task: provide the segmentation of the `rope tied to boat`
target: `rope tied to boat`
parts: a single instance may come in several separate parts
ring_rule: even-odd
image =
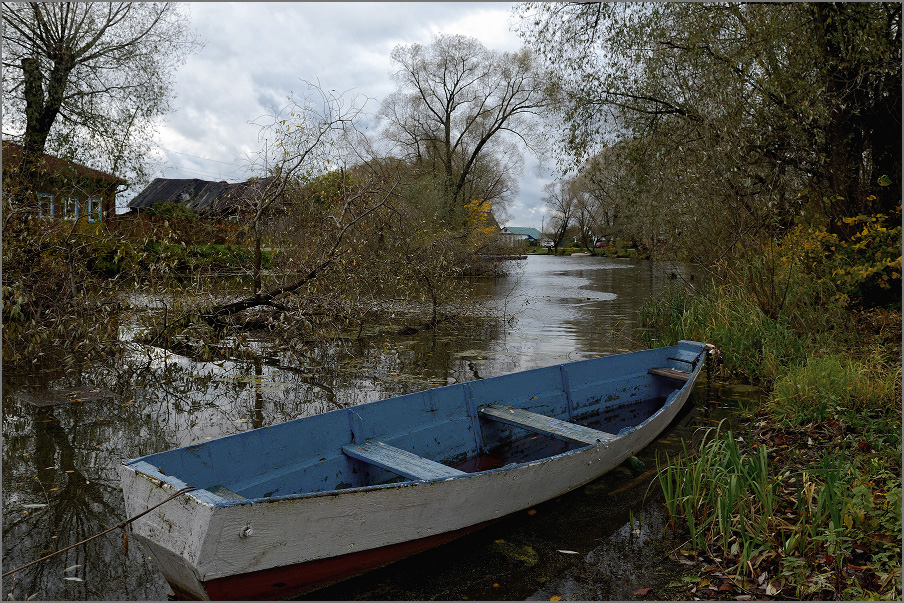
[[[14,569],[4,573],[0,577],[4,578],[36,564],[47,560],[59,554],[89,542],[109,533],[117,529],[124,529],[124,542],[127,552],[128,548],[128,540],[125,534],[125,529],[128,525],[157,508],[170,501],[189,492],[196,490],[196,487],[186,487],[176,492],[172,495],[164,500],[140,513],[104,531],[94,535],[82,541],[59,550]]]

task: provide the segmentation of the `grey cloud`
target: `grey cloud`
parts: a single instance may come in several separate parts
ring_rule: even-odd
[[[371,98],[365,109],[375,114],[381,100],[394,90],[390,53],[397,44],[430,43],[434,33],[458,33],[476,37],[490,48],[513,51],[521,45],[516,34],[507,31],[511,3],[439,3],[423,2],[369,3],[198,3],[191,6],[192,25],[207,45],[176,72],[176,110],[161,125],[161,146],[168,150],[166,164],[219,175],[232,168],[216,161],[240,163],[245,151],[259,149],[258,128],[248,123],[286,103],[289,93],[303,94],[307,89],[301,80],[318,81],[325,89]],[[513,223],[539,227],[539,218],[535,218],[545,179],[534,174],[534,159],[527,155],[517,203],[511,208]],[[189,173],[171,171],[170,177],[192,177]],[[376,128],[372,116],[367,123],[369,133]],[[209,160],[185,157],[172,152],[186,153]]]

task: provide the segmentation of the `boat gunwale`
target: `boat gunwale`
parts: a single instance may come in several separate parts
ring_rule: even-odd
[[[517,463],[510,463],[501,467],[454,476],[425,480],[414,480],[305,493],[299,493],[234,500],[226,499],[200,487],[186,495],[199,503],[217,508],[224,508],[293,500],[307,500],[325,497],[332,497],[393,488],[409,487],[487,475],[558,460],[596,448],[607,448],[616,444],[627,435],[639,430],[665,412],[673,405],[683,391],[693,387],[704,363],[698,362],[689,379],[669,394],[661,406],[641,422],[636,425],[618,432],[612,440],[578,447],[570,450],[539,459]],[[122,463],[127,467],[152,479],[167,485],[175,490],[191,486],[175,476],[163,474],[154,470],[153,466],[143,460],[147,455]],[[695,358],[699,358],[706,350],[705,346]],[[148,470],[137,465],[143,465],[152,469]],[[249,431],[230,435],[241,435]]]

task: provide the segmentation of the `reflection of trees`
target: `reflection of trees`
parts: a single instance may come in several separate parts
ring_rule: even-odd
[[[24,489],[26,500],[48,504],[27,514],[5,504],[3,536],[4,546],[4,569],[8,570],[98,533],[123,517],[122,497],[114,462],[118,462],[127,430],[120,421],[86,417],[93,405],[41,408],[33,412],[30,430],[18,433],[6,433],[4,468],[5,496],[11,487]],[[16,599],[24,599],[32,595],[48,600],[102,598],[109,592],[111,583],[120,584],[123,592],[161,596],[148,590],[156,585],[158,591],[163,588],[162,581],[150,567],[134,562],[141,554],[134,550],[130,553],[131,561],[124,556],[122,540],[111,534],[24,570],[7,580]],[[13,486],[10,479],[14,475],[32,476]],[[85,581],[70,581],[66,577],[81,578]],[[65,568],[80,566],[65,573]]]

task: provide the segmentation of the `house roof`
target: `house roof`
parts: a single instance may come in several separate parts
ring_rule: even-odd
[[[127,181],[114,175],[94,169],[79,163],[44,153],[42,169],[50,175],[58,175],[85,178],[117,185],[129,183]],[[8,141],[2,141],[3,165],[4,171],[16,168],[21,162],[24,149],[22,145]]]
[[[157,178],[128,203],[128,208],[148,208],[158,201],[179,203],[199,213],[217,213],[230,210],[254,194],[262,191],[274,179],[266,178],[231,184],[224,181],[208,181],[197,179],[173,179]]]
[[[521,227],[507,226],[502,229],[505,232],[528,237],[535,240],[539,240],[543,236],[538,229],[527,227]]]

